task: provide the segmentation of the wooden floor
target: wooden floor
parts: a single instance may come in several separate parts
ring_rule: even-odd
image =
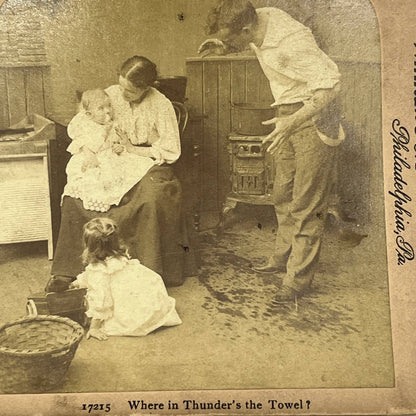
[[[359,241],[343,239],[331,228],[326,233],[318,272],[315,279],[312,293],[300,299],[297,304],[273,307],[271,302],[283,275],[262,275],[251,271],[251,264],[264,261],[273,248],[275,223],[270,212],[262,216],[254,211],[237,210],[221,236],[207,230],[199,234],[202,265],[198,276],[188,278],[183,286],[169,289],[169,294],[176,299],[178,312],[184,322],[181,326],[159,330],[143,338],[114,337],[106,341],[82,340],[69,370],[65,384],[59,391],[65,392],[222,389],[368,387],[390,387],[394,381],[387,274],[383,238],[375,233]],[[0,268],[2,301],[0,305],[0,321],[9,321],[24,315],[27,294],[43,288],[50,272],[46,243],[0,246]]]

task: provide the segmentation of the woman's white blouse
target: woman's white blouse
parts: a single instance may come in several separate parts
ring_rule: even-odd
[[[132,144],[136,145],[145,144],[151,145],[151,153],[157,164],[161,164],[165,163],[169,164],[173,163],[180,157],[181,151],[180,139],[178,125],[176,115],[173,107],[170,101],[164,95],[152,87],[143,100],[138,103],[130,103],[124,100],[119,85],[114,85],[107,88],[106,91],[110,98],[112,105],[116,124],[126,132]]]

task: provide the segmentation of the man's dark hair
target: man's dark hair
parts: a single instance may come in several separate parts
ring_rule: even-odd
[[[206,31],[207,35],[213,34],[224,28],[228,28],[232,34],[237,34],[241,32],[244,27],[251,23],[257,23],[257,16],[255,8],[250,1],[244,0],[221,0],[217,6],[211,10],[207,18]]]

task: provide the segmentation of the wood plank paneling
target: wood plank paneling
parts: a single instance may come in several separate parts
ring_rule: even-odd
[[[258,61],[247,61],[246,66],[246,79],[247,89],[246,102],[260,102],[260,85],[261,79],[264,75],[259,65]]]
[[[203,175],[203,205],[202,209],[208,211],[218,211],[218,157],[218,63],[214,61],[203,62],[203,111],[206,116],[204,122],[203,165],[202,163]]]
[[[7,88],[6,69],[0,69],[0,124],[0,128],[5,128],[9,126],[10,125],[9,120],[9,112]]]
[[[187,99],[187,107],[189,108],[190,116],[203,116],[203,75],[202,62],[188,62],[186,67],[187,81],[186,97]]]
[[[189,62],[186,67],[187,71],[186,107],[188,108],[190,118],[186,129],[182,138],[182,154],[181,158],[176,164],[178,175],[183,186],[184,206],[185,211],[198,214],[204,206],[202,199],[203,197],[203,188],[202,183],[203,173],[202,164],[204,135],[203,120],[203,79],[202,62]]]
[[[268,105],[269,105],[273,104],[275,100],[271,91],[270,85],[268,80],[262,71],[259,77],[259,101]]]
[[[246,86],[247,88],[246,77],[246,61],[231,61],[231,75],[230,97],[231,105],[238,103],[246,102],[247,93]],[[231,109],[231,130],[235,129],[232,124],[233,117],[232,115],[233,109]]]
[[[242,103],[246,101],[247,92],[246,89],[246,63],[243,61],[232,61],[231,64],[231,79],[230,98],[232,103]]]
[[[35,113],[44,116],[45,114],[44,92],[43,79],[42,69],[38,68],[31,68],[26,71],[26,83],[25,81],[26,88],[26,92],[27,114],[33,114]]]
[[[227,149],[228,141],[228,136],[231,130],[231,62],[225,62],[218,66],[218,149],[217,159],[218,161],[218,175],[217,173],[219,187],[218,190],[218,203],[221,204],[225,201],[226,195],[231,189],[229,162],[229,158]]]
[[[0,124],[0,128],[8,127],[24,119],[26,115],[30,115],[35,113],[43,116],[46,114],[45,91],[45,73],[49,69],[46,67],[21,67],[13,68],[9,67],[7,68],[0,68]]]
[[[24,74],[24,69],[13,68],[7,70],[7,76],[6,76],[9,110],[9,114],[10,124],[12,125],[20,121],[25,117],[27,113],[26,102],[26,94]]]

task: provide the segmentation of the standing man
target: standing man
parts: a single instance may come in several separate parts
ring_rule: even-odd
[[[216,39],[208,39],[199,48],[199,53],[212,49],[217,53],[224,53],[242,51],[249,47],[254,51],[269,82],[275,101],[272,106],[276,108],[276,117],[263,123],[275,125],[274,131],[263,140],[267,145],[267,151],[275,155],[276,175],[274,183],[273,198],[278,224],[275,248],[266,265],[254,268],[259,272],[286,272],[282,286],[275,299],[277,303],[291,302],[310,288],[318,261],[328,204],[335,173],[335,147],[342,140],[335,137],[329,137],[326,131],[315,123],[323,109],[334,100],[340,89],[340,76],[336,64],[319,49],[310,30],[281,10],[271,7],[255,9],[248,0],[222,0],[208,17],[208,31],[210,35],[216,32]]]

